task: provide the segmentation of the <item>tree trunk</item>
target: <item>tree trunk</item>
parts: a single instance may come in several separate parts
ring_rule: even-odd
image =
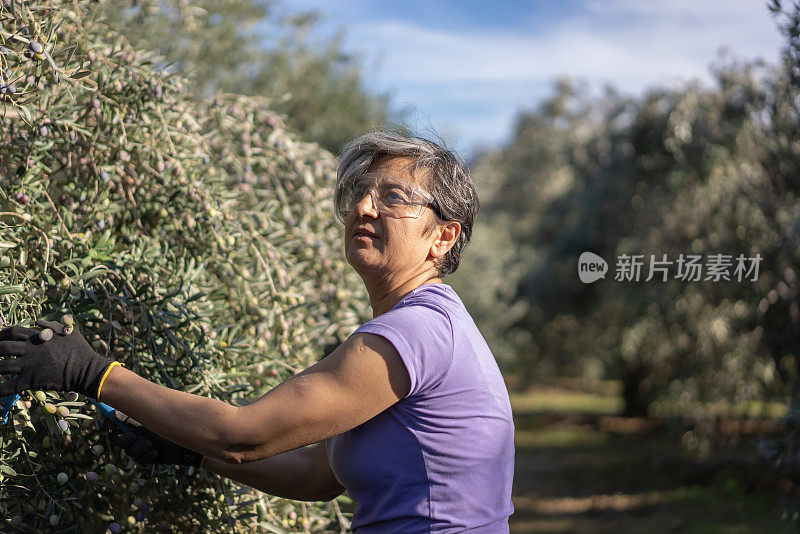
[[[648,377],[647,371],[643,365],[637,365],[634,367],[629,367],[625,369],[623,377],[623,397],[624,403],[623,416],[628,417],[647,417],[649,405],[651,401],[651,383]]]

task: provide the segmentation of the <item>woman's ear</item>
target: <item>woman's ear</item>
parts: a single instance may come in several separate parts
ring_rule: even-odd
[[[438,225],[437,237],[431,246],[430,255],[435,258],[443,257],[454,245],[459,235],[460,235],[461,227],[460,223],[453,221],[448,221]]]

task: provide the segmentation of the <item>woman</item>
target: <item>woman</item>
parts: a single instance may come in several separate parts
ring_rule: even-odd
[[[57,332],[49,341],[41,342],[39,330],[16,326],[0,331],[0,356],[18,356],[0,360],[0,373],[21,375],[0,384],[0,395],[31,389],[72,390],[101,400],[140,422],[150,440],[124,434],[117,440],[138,461],[198,465],[273,495],[299,500],[329,500],[347,490],[357,504],[352,525],[356,533],[472,532],[489,533],[509,532],[514,456],[514,430],[508,394],[493,355],[457,294],[440,279],[456,270],[478,209],[477,194],[466,169],[450,151],[421,138],[378,132],[359,137],[344,149],[338,171],[335,199],[336,214],[344,223],[344,249],[348,263],[360,274],[368,292],[374,316],[324,359],[278,385],[253,404],[241,407],[159,386],[94,352],[76,329],[65,336],[59,323],[36,322]]]

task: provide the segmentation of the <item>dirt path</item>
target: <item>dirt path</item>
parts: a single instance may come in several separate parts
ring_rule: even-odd
[[[780,520],[781,505],[786,502],[786,493],[753,480],[752,471],[728,464],[702,465],[692,460],[676,445],[679,436],[653,430],[614,432],[583,420],[553,422],[539,416],[519,416],[517,420],[515,479],[513,495],[515,512],[510,521],[512,533],[641,533],[682,532],[769,533],[796,532],[799,527]],[[744,451],[750,450],[749,444],[744,443]]]

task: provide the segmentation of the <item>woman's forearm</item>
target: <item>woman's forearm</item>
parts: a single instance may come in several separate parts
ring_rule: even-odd
[[[284,452],[263,460],[235,465],[208,457],[204,461],[203,468],[245,484],[270,495],[294,500],[309,501],[325,501],[333,499],[344,490],[315,461],[315,454],[318,454],[320,445],[315,445]]]
[[[230,436],[234,434],[231,425],[237,408],[221,401],[172,389],[154,383],[122,367],[116,366],[110,372],[102,386],[99,400],[119,410],[141,423],[145,427],[169,440],[210,457],[219,458],[225,461],[234,461],[230,456]]]

